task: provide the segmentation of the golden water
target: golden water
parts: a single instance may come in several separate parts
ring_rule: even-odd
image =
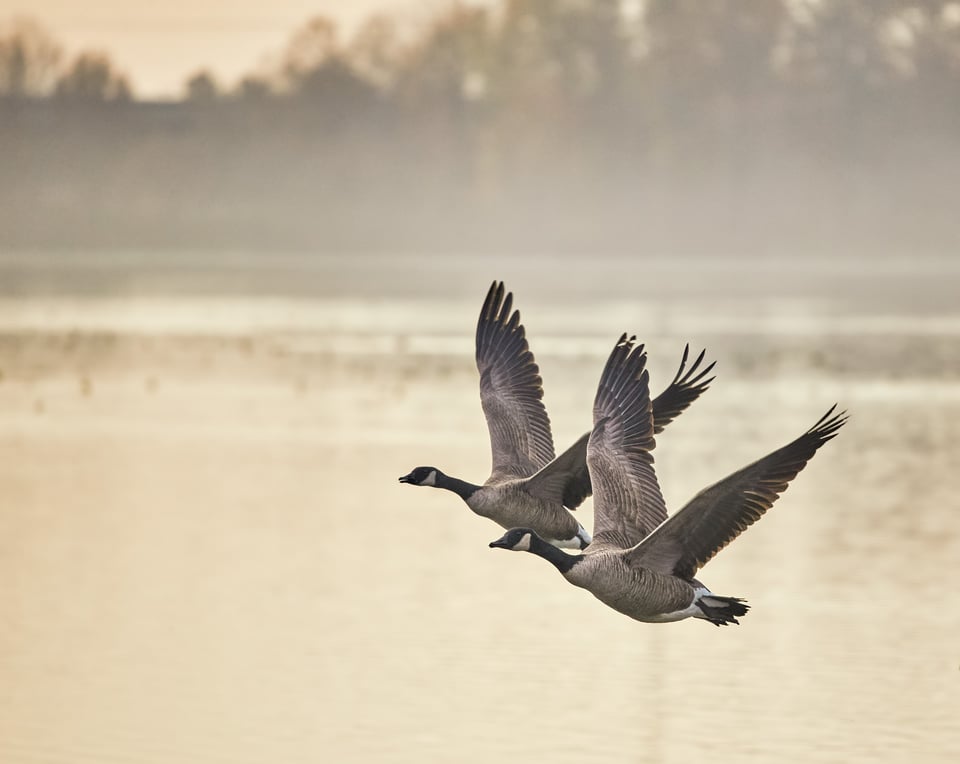
[[[586,322],[547,304],[524,308],[559,448],[586,430],[602,361],[620,330],[648,327],[654,391],[671,377],[685,339],[707,345],[718,366],[714,387],[659,438],[656,463],[668,505],[675,510],[699,488],[794,438],[837,400],[852,413],[848,426],[818,454],[769,514],[706,567],[700,576],[716,593],[748,598],[753,608],[738,627],[719,629],[699,620],[659,626],[632,622],[567,584],[541,559],[486,548],[501,530],[468,512],[452,494],[397,484],[398,476],[423,463],[480,482],[490,466],[469,333],[480,299],[421,304],[414,301],[67,301],[3,301],[0,310],[0,762],[21,764],[391,761],[951,761],[960,760],[960,603],[954,582],[960,566],[960,336],[950,315],[893,322],[861,316],[812,320],[802,307],[722,314],[692,307],[670,314],[628,304],[580,305]]]

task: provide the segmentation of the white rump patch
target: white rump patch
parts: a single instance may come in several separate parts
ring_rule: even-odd
[[[430,472],[420,485],[427,486],[436,486],[436,482],[437,474],[436,470],[431,470]]]
[[[649,622],[672,622],[681,620],[692,617],[704,618],[703,611],[697,606],[697,602],[704,597],[708,597],[713,593],[704,587],[697,587],[694,592],[694,596],[690,605],[680,610],[661,614],[645,620],[649,620]]]
[[[587,544],[591,543],[592,539],[591,535],[580,525],[577,535],[569,539],[561,539],[551,541],[552,545],[562,549],[567,549],[580,550],[584,543]]]

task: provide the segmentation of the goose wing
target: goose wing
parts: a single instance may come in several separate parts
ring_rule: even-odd
[[[789,483],[804,467],[822,445],[834,437],[847,419],[846,412],[835,413],[836,404],[809,430],[790,443],[700,492],[678,512],[629,552],[627,561],[689,579],[718,552],[763,515],[786,489]]]
[[[590,433],[588,432],[557,458],[529,479],[527,491],[548,501],[561,501],[568,509],[575,509],[593,492],[586,460],[587,443]],[[679,370],[668,387],[652,401],[652,409],[654,433],[658,434],[707,389],[714,377],[703,379],[714,367],[715,361],[697,373],[705,355],[705,350],[701,352],[690,367],[686,369],[689,353],[689,344],[684,350]]]
[[[549,418],[542,402],[543,392],[539,369],[528,346],[519,311],[512,311],[513,293],[505,293],[503,282],[494,282],[489,290],[478,320],[476,336],[476,359],[479,372],[481,401],[490,434],[492,455],[492,472],[488,483],[514,478],[528,477],[554,459],[554,449]]]
[[[572,510],[579,506],[592,491],[586,458],[587,445],[590,433],[585,433],[576,442],[527,481],[525,487],[528,493],[549,502],[557,502]]]
[[[654,424],[654,433],[658,434],[679,415],[708,388],[714,377],[705,378],[714,368],[716,362],[712,362],[698,373],[698,369],[705,357],[705,350],[702,350],[690,367],[684,372],[689,356],[689,343],[684,349],[680,366],[674,378],[668,387],[652,401]]]
[[[594,492],[594,541],[590,548],[596,550],[609,546],[627,549],[633,546],[667,518],[665,505],[653,467],[654,430],[644,347],[634,344],[635,338],[622,335],[609,358],[603,372],[594,404],[594,423],[587,449],[587,461]]]

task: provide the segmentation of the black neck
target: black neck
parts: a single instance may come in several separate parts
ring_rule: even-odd
[[[452,491],[466,501],[473,494],[481,487],[456,478],[449,477],[441,472],[437,471],[435,486],[441,488]]]
[[[557,547],[545,541],[539,537],[531,534],[530,548],[529,551],[549,561],[557,568],[560,573],[565,574],[581,559],[581,555],[574,555],[566,553]]]

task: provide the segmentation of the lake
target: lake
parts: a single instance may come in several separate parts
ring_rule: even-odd
[[[768,263],[610,258],[585,263],[536,258],[289,258],[252,262],[238,256],[159,258],[94,255],[0,257],[0,573],[3,595],[0,659],[0,761],[14,763],[546,761],[960,761],[960,607],[951,583],[960,561],[960,270],[953,259]],[[657,439],[656,467],[669,509],[676,510],[698,490],[798,436],[837,401],[852,417],[836,439],[824,446],[770,512],[705,567],[699,577],[716,593],[747,598],[752,608],[738,625],[720,629],[700,620],[658,625],[633,622],[568,584],[542,559],[488,549],[501,530],[469,512],[453,494],[398,484],[397,477],[422,464],[480,483],[489,472],[489,449],[473,358],[473,332],[479,307],[493,277],[513,288],[541,371],[558,450],[587,430],[602,364],[622,330],[647,343],[654,394],[672,379],[685,342],[718,363],[712,388]],[[578,513],[591,527],[590,501]]]

